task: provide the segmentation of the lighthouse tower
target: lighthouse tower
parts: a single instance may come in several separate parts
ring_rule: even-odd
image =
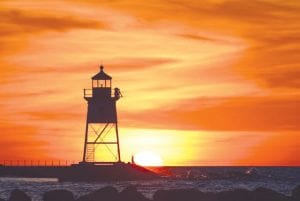
[[[83,155],[83,163],[100,164],[111,164],[121,162],[120,149],[118,127],[117,113],[116,106],[116,102],[123,96],[118,88],[112,89],[112,77],[104,72],[104,68],[101,64],[100,68],[100,72],[92,77],[92,89],[84,89],[84,98],[87,102],[88,106],[87,112],[87,116],[85,134],[84,148]]]

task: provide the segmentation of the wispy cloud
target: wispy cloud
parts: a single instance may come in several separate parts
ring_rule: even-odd
[[[49,14],[41,12],[31,12],[19,10],[15,9],[16,10],[0,10],[0,16],[2,21],[1,28],[1,34],[3,35],[8,34],[6,35],[15,34],[32,34],[32,32],[47,31],[51,30],[58,31],[64,31],[72,29],[81,28],[100,28],[104,26],[100,22],[92,19],[87,19],[81,18],[77,16],[65,16],[58,14]]]
[[[209,99],[203,98],[187,100],[173,105],[168,108],[153,110],[145,110],[143,113],[139,112],[129,112],[121,115],[125,122],[125,124],[134,124],[141,127],[157,127],[165,129],[172,127],[174,129],[210,130],[225,131],[288,131],[292,130],[296,131],[300,130],[299,123],[298,125],[299,119],[300,98],[296,96],[293,100],[280,98],[254,97],[218,98],[211,98]]]

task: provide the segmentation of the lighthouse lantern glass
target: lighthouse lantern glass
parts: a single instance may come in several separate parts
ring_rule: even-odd
[[[92,80],[92,87],[95,88],[111,88],[111,80]]]

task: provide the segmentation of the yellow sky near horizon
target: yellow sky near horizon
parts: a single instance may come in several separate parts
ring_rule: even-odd
[[[300,5],[297,1],[265,0],[244,1],[240,0],[208,0],[202,1],[152,0],[144,2],[126,0],[106,1],[0,1],[0,115],[0,126],[2,138],[0,142],[0,159],[57,159],[80,160],[82,155],[86,107],[81,89],[90,87],[90,77],[98,72],[100,63],[104,64],[106,72],[113,77],[113,86],[120,87],[124,96],[118,103],[122,154],[123,159],[129,162],[131,155],[145,149],[154,151],[162,156],[165,165],[300,165],[300,160],[294,157],[300,150],[300,83],[299,58],[300,26]]]

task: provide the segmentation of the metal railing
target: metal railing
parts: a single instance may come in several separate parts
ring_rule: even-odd
[[[93,90],[91,89],[84,89],[84,98],[89,98],[93,97]]]
[[[0,161],[0,166],[9,167],[13,167],[11,166],[17,167],[15,166],[21,167],[25,167],[23,166],[30,167],[66,167],[76,163],[79,161],[71,160],[72,161],[68,160],[4,160]]]
[[[92,98],[93,96],[93,89],[84,89],[84,98]],[[115,94],[111,92],[111,97],[114,97]]]

